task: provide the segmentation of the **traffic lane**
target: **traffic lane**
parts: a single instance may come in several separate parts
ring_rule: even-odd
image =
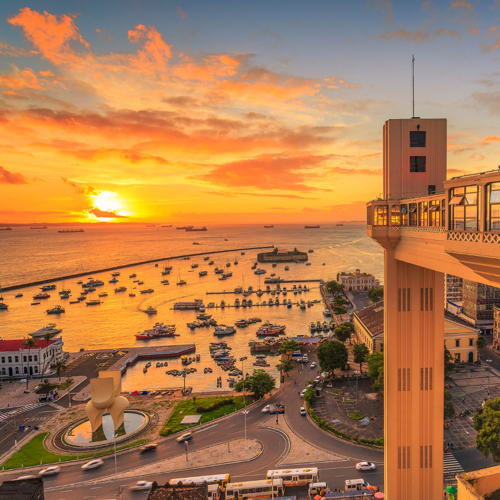
[[[487,367],[488,365],[490,366],[498,371],[500,371],[500,355],[490,349],[490,348],[486,347],[480,350],[480,357],[481,361],[486,362]],[[492,362],[488,363],[487,361],[489,358]]]
[[[157,450],[146,454],[141,454],[137,451],[117,456],[116,469],[118,473],[125,472],[135,468],[154,464],[159,461],[183,455],[184,451],[184,444],[173,439],[159,444]],[[115,473],[115,465],[114,454],[103,458],[104,463],[101,467],[85,471],[81,469],[82,462],[61,466],[61,473],[47,479],[54,488],[84,481],[96,481],[104,477],[110,476]],[[284,437],[278,432],[271,429],[257,429],[252,429],[251,435],[247,430],[248,437],[257,439],[264,443],[264,450],[252,463],[254,467],[272,468],[286,450],[287,444]],[[244,437],[244,431],[241,427],[241,421],[235,429],[221,427],[217,436],[205,435],[208,431],[198,431],[188,445],[188,454],[211,445],[221,442],[220,436],[226,441]],[[15,479],[21,475],[19,471],[12,473],[2,474],[2,480]],[[44,467],[34,470],[26,471],[25,474],[36,475]]]
[[[134,491],[129,488],[137,481],[144,480],[152,482],[156,481],[160,484],[164,484],[180,475],[176,473],[165,473],[152,476],[137,477],[133,480],[126,480],[122,479],[99,483],[94,485],[76,485],[72,489],[70,485],[67,489],[51,490],[50,486],[46,484],[45,491],[47,500],[79,500],[97,498],[102,499],[115,498],[121,493],[120,499],[142,500],[148,497],[148,491]],[[295,467],[318,466],[320,480],[325,481],[330,488],[344,489],[346,480],[361,478],[373,485],[383,486],[384,474],[383,467],[378,467],[376,471],[357,471],[355,467],[355,461],[339,463],[331,462],[319,464],[299,464]],[[232,481],[247,481],[263,479],[266,475],[268,469],[262,467],[248,470],[248,464],[232,464],[228,466],[221,466],[216,472],[220,474],[229,473]],[[214,475],[214,468],[207,468],[184,472],[185,477],[193,476]],[[305,494],[305,488],[299,492]]]

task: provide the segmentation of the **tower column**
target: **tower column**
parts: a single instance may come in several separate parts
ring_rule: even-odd
[[[384,254],[384,408],[385,427],[384,431],[386,472],[385,477],[385,492],[387,500],[441,500],[443,482],[444,344],[444,274],[394,259],[394,249],[385,247]]]

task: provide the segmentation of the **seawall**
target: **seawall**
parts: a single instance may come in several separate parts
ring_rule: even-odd
[[[169,260],[182,258],[224,253],[265,249],[274,248],[274,246],[267,246],[263,247],[237,248],[235,249],[211,251],[207,252],[193,253],[174,256],[165,257],[143,261],[105,268],[77,273],[70,275],[63,276],[21,284],[8,286],[1,289],[3,291],[9,291],[39,285],[43,285],[63,280],[77,278],[99,273],[117,270],[152,263],[163,262]]]

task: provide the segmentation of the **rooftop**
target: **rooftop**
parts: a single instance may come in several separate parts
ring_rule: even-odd
[[[28,348],[24,346],[25,339],[19,339],[15,340],[0,340],[0,352],[13,352],[18,351],[22,349],[27,350]],[[61,342],[60,339],[51,340],[47,341],[43,339],[36,339],[36,346],[31,349],[36,349],[40,348],[44,349],[48,346],[52,345],[52,344]]]
[[[371,333],[373,335],[377,335],[384,332],[384,300],[379,302],[354,313],[363,324]]]

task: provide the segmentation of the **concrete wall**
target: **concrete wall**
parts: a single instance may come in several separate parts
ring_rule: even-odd
[[[483,499],[484,495],[500,489],[500,466],[497,466],[464,474],[457,476],[457,498],[460,500],[476,500]]]

